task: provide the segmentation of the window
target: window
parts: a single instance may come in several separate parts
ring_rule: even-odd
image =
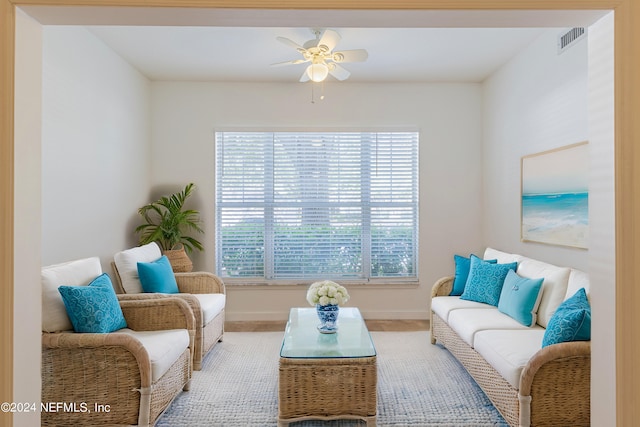
[[[250,278],[270,280],[305,279],[351,279],[364,281],[378,278],[417,277],[418,207],[418,132],[216,132],[216,274],[226,278]]]

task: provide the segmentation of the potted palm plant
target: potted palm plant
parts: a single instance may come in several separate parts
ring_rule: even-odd
[[[202,233],[203,231],[199,225],[199,211],[192,209],[184,209],[185,201],[191,194],[195,187],[193,183],[188,183],[184,189],[169,196],[164,196],[159,199],[140,208],[138,212],[143,218],[145,223],[138,226],[134,231],[140,234],[139,241],[141,245],[156,242],[170,260],[174,272],[184,272],[192,270],[192,263],[186,252],[191,253],[194,249],[203,250],[202,243],[187,233],[193,232]]]

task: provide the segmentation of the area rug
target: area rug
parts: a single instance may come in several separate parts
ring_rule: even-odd
[[[441,346],[430,344],[428,331],[412,332],[370,332],[377,351],[378,373],[378,426],[464,426],[468,427],[507,426],[505,421],[474,381],[452,355]],[[202,370],[194,372],[190,391],[180,394],[157,422],[157,427],[190,426],[234,427],[277,427],[278,361],[283,332],[226,332],[222,341],[204,358]],[[328,422],[310,421],[291,423],[291,427],[348,427],[366,425],[362,420],[337,420]]]

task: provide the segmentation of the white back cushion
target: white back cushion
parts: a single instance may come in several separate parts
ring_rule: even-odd
[[[517,272],[520,276],[533,279],[544,278],[542,289],[542,298],[538,310],[537,323],[546,328],[549,321],[557,308],[563,301],[567,290],[570,268],[560,267],[540,261],[523,257],[518,265]]]
[[[568,285],[566,294],[564,299],[566,300],[575,294],[580,288],[584,288],[589,297],[590,291],[590,284],[589,277],[587,273],[583,271],[575,269],[571,269],[570,275],[568,281]]]
[[[154,242],[142,246],[129,249],[115,254],[114,259],[125,293],[142,293],[143,289],[138,275],[137,262],[154,262],[162,256],[160,247]]]
[[[42,267],[41,272],[42,294],[42,330],[45,332],[53,332],[69,330],[74,330],[67,313],[64,303],[58,289],[60,285],[77,286],[82,286],[87,285],[97,277],[103,274],[99,257],[92,257],[90,258],[82,259],[54,265]]]
[[[483,257],[484,260],[491,260],[496,259],[499,264],[503,264],[515,262],[519,262],[523,258],[521,255],[508,253],[504,252],[488,247],[485,250]]]

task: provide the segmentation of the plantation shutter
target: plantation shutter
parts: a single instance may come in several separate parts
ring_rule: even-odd
[[[313,279],[317,278],[368,279],[374,277],[416,277],[418,196],[417,185],[417,132],[376,133],[372,132],[217,132],[216,137],[216,213],[217,273],[223,277],[261,277],[267,279]]]

